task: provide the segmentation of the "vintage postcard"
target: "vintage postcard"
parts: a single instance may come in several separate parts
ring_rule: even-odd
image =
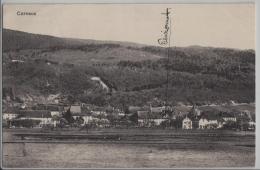
[[[255,7],[255,3],[244,3],[214,4],[209,4],[3,4],[2,55],[2,130],[3,135],[2,148],[2,167],[7,168],[236,168],[255,167]]]

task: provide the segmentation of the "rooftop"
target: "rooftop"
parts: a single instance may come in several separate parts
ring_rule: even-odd
[[[138,114],[138,118],[141,119],[162,119],[163,118],[162,114],[154,112],[153,113],[148,111],[138,111],[137,114]]]
[[[81,106],[77,105],[72,105],[70,108],[70,112],[73,113],[81,113]]]
[[[48,118],[52,117],[50,111],[46,110],[21,110],[17,113],[19,114],[23,117],[39,118]]]

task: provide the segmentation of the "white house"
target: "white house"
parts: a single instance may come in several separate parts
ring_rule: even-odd
[[[98,110],[92,110],[91,113],[95,115],[100,115],[107,116],[107,115],[106,111]]]
[[[192,129],[192,120],[186,116],[183,120],[182,123],[182,129]]]
[[[231,121],[236,122],[236,117],[232,116],[234,117],[228,116],[230,117],[223,117],[223,120],[226,121]]]
[[[125,116],[125,113],[123,112],[118,112],[118,116],[123,117]]]
[[[89,115],[84,115],[86,116],[82,116],[83,120],[84,120],[84,124],[88,124],[93,121],[93,116]]]
[[[209,122],[209,124],[218,124],[218,120],[214,119],[210,120],[212,119],[208,120]]]
[[[3,113],[3,120],[10,120],[15,119],[18,115],[19,114],[11,113]]]
[[[13,59],[14,60],[10,60],[14,63],[24,63],[24,61],[23,60],[19,60]]]
[[[206,129],[209,123],[209,121],[205,118],[201,118],[199,121],[199,129]]]
[[[209,119],[208,122],[209,120],[208,127],[210,129],[214,129],[219,127],[219,124],[217,119]]]
[[[55,116],[61,116],[62,113],[59,111],[50,111],[52,117]]]
[[[221,113],[221,116],[224,121],[224,122],[231,121],[236,122],[237,120],[236,116],[234,114],[227,112],[223,113]]]
[[[248,129],[251,130],[255,130],[255,125],[256,127],[255,122],[251,121],[249,121],[248,124],[249,125]]]
[[[159,126],[162,122],[166,120],[167,119],[160,118],[156,118],[158,119],[152,119],[152,120],[156,126]]]
[[[199,120],[199,129],[212,129],[219,128],[220,126],[218,120],[216,116],[212,114],[213,115],[208,115],[207,118],[203,117]]]

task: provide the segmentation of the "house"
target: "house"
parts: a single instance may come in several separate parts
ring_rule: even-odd
[[[85,117],[85,114],[79,113],[75,113],[73,114],[72,115],[73,119],[76,120],[76,119],[81,117],[82,119],[84,115]]]
[[[160,124],[168,119],[160,118],[155,118],[157,119],[152,119],[152,123],[156,126],[162,125]]]
[[[161,106],[163,107],[150,107],[151,114],[152,113],[163,113],[165,110],[165,106]]]
[[[183,119],[182,124],[182,129],[192,129],[192,120],[187,116]]]
[[[118,116],[123,117],[126,115],[124,112],[120,111],[119,113],[118,111]]]
[[[18,114],[14,113],[3,113],[3,120],[10,120],[14,119],[18,117]]]
[[[92,110],[91,113],[95,115],[103,115],[107,116],[107,115],[106,111],[98,110]]]
[[[223,120],[227,121],[231,121],[236,122],[236,117],[223,117]]]
[[[108,126],[109,122],[110,121],[106,118],[107,116],[107,114],[102,107],[95,107],[94,110],[89,111],[89,110],[85,108],[84,107],[83,112],[79,113],[72,113],[72,116],[74,120],[79,119],[77,118],[82,118],[84,120],[82,124],[83,125],[94,123],[95,124],[98,126],[102,127],[104,126]]]
[[[2,116],[3,120],[12,120],[18,117],[19,116],[18,109],[19,111],[19,106],[15,106],[17,107],[4,107],[2,111]]]
[[[206,129],[209,122],[206,118],[201,118],[199,121],[199,129]]]
[[[50,111],[52,117],[55,116],[60,116],[62,115],[63,107],[61,105],[53,104],[38,104],[32,108],[34,109],[32,110],[45,110]]]
[[[213,113],[210,113],[202,115],[199,121],[199,129],[213,129],[218,128],[222,125],[218,124],[221,122],[218,116]]]
[[[57,104],[38,104],[32,107],[33,110],[41,110],[56,111],[63,111],[63,105]]]
[[[162,116],[161,111],[160,113],[152,112],[151,112],[149,116],[149,119],[152,125],[158,126],[162,124],[161,123],[167,120],[167,119]]]
[[[133,111],[134,112],[135,111],[142,110],[142,107],[136,106],[129,106],[128,109],[129,111]]]
[[[164,114],[166,110],[166,107],[165,106],[159,107],[151,107],[150,105],[150,112],[149,119],[150,119],[152,124],[156,126],[158,126],[163,122],[167,120],[165,116],[167,115]],[[169,111],[170,110],[172,108],[168,108]]]
[[[75,115],[73,116],[74,120],[79,119],[77,118],[82,118],[83,120],[82,126],[83,125],[90,124],[94,122],[97,122],[101,119],[91,116],[93,115],[86,114],[82,114],[80,115]]]
[[[141,126],[149,127],[152,126],[159,126],[162,122],[166,120],[161,114],[157,112],[143,111],[137,111],[138,119],[138,125]]]
[[[219,116],[218,121],[217,129],[222,128],[223,128],[224,123],[225,125],[225,121],[221,116],[220,118]]]
[[[147,126],[148,126],[149,122],[149,119],[148,114],[149,116],[149,111],[137,111],[138,119],[138,125],[142,127]]]
[[[84,121],[84,124],[88,124],[92,122],[94,120],[93,116],[89,115],[86,115],[82,116],[82,117]]]
[[[62,112],[58,111],[50,111],[52,118],[54,116],[58,116],[58,117],[62,115]]]
[[[255,130],[255,125],[256,127],[255,122],[251,121],[249,121],[248,123],[249,127],[248,125],[248,130]]]
[[[212,118],[211,120],[211,118],[207,121],[209,121],[208,126],[209,129],[215,129],[219,127],[219,124],[217,119]]]
[[[98,118],[91,115],[86,115],[82,117],[84,121],[83,125],[84,124],[93,124],[99,127],[106,127],[110,126],[110,121],[106,118]]]
[[[98,116],[96,115],[103,116],[107,116],[106,108],[101,107],[97,107],[97,105],[95,108],[94,106],[90,112],[93,114],[91,115],[95,115]]]
[[[98,120],[99,127],[109,127],[110,125],[110,121],[109,120],[105,118],[100,118],[102,119]]]
[[[185,106],[175,106],[174,109],[174,115],[177,117],[184,117],[188,114],[189,114],[191,110],[190,109],[189,107]]]
[[[225,113],[221,113],[220,115],[225,122],[229,121],[236,122],[237,120],[237,119],[234,114],[226,112]]]
[[[198,106],[196,106],[194,105],[191,110],[190,113],[195,116],[201,116],[201,110],[199,110]]]
[[[39,126],[50,124],[51,124],[55,123],[52,121],[52,117],[50,111],[44,110],[23,110],[19,111],[20,116],[21,115],[20,119],[22,120],[27,119],[34,120],[38,120],[40,121]]]
[[[81,106],[79,105],[72,105],[71,104],[70,109],[71,114],[74,114],[81,113]]]
[[[14,59],[12,60],[11,61],[11,62],[16,63],[24,63],[24,61],[22,60]]]
[[[201,112],[198,108],[197,106],[193,105],[193,106],[188,112],[186,115],[187,116],[191,119],[192,123],[192,128],[194,129],[198,129],[199,127],[199,123],[200,125],[199,121],[201,116]]]

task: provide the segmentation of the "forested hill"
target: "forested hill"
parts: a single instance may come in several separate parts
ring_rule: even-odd
[[[166,72],[167,67],[169,71],[169,88],[168,95],[172,104],[181,102],[186,104],[196,102],[197,104],[214,103],[223,103],[232,100],[239,102],[254,102],[255,98],[255,54],[254,50],[243,50],[219,48],[194,46],[190,47],[174,47],[170,49],[170,56],[169,63],[166,57],[166,49],[161,47],[149,46],[131,43],[88,40],[66,39],[42,35],[39,35],[3,29],[3,83],[4,89],[15,88],[16,93],[16,97],[24,99],[27,93],[30,97],[39,96],[43,96],[47,94],[62,94],[69,97],[72,101],[78,101],[100,105],[142,105],[151,103],[155,104],[159,104],[165,100]],[[105,92],[97,83],[90,79],[94,76],[99,77],[110,87],[110,93]],[[8,95],[8,90],[4,90],[4,95]],[[15,60],[23,61],[21,63],[13,62]]]
[[[85,46],[83,45],[104,44],[112,44],[119,43],[122,45],[129,46],[142,46],[144,45],[127,42],[102,41],[93,40],[89,39],[80,39],[66,38],[62,38],[46,35],[39,34],[35,34],[19,31],[7,29],[3,29],[3,51],[21,50],[26,49],[42,49],[49,48],[53,49],[58,48],[77,48]]]

